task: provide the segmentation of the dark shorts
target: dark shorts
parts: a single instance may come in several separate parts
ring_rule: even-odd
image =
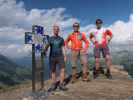
[[[64,57],[62,56],[58,56],[60,57],[50,57],[50,68],[52,72],[55,71],[56,71],[56,67],[57,65],[61,68],[65,68],[65,66]]]
[[[109,47],[107,45],[106,47],[98,48],[95,47],[94,50],[94,57],[96,58],[100,58],[100,54],[102,53],[102,55],[105,59],[106,55],[110,55]]]

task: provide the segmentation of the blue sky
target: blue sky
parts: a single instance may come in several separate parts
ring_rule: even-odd
[[[103,19],[104,23],[104,26],[106,26],[106,28],[110,28],[112,31],[114,36],[112,40],[112,43],[127,43],[132,42],[133,44],[133,0],[0,0],[0,49],[0,53],[1,53],[9,57],[21,57],[29,55],[31,51],[31,47],[26,45],[24,45],[24,33],[28,31],[31,31],[31,28],[33,24],[42,25],[45,29],[45,33],[49,35],[53,34],[52,33],[52,28],[53,24],[59,24],[61,28],[61,32],[59,33],[65,38],[71,31],[72,33],[72,25],[75,21],[79,21],[81,24],[81,31],[87,32],[85,33],[88,34],[91,28],[94,28],[94,24],[96,19],[99,18]]]
[[[113,23],[115,21],[119,19],[119,20],[128,21],[128,17],[132,12],[133,14],[133,0],[17,0],[20,1],[24,1],[26,9],[31,10],[33,8],[44,9],[48,9],[61,7],[66,8],[66,13],[69,14],[74,17],[79,19],[80,20],[82,25],[91,24],[93,24],[96,18],[101,18],[106,22],[105,24],[109,25]]]

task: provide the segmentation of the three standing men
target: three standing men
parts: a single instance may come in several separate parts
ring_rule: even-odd
[[[76,82],[77,78],[77,62],[79,58],[82,66],[82,80],[86,82],[90,81],[89,80],[89,74],[88,57],[87,53],[89,46],[89,42],[87,38],[85,33],[81,32],[80,31],[80,26],[77,22],[73,24],[73,31],[74,32],[70,33],[65,42],[63,38],[59,36],[59,31],[60,29],[58,25],[53,26],[53,31],[54,35],[50,37],[49,41],[49,45],[47,45],[46,50],[50,47],[50,60],[51,72],[51,76],[52,84],[49,90],[49,91],[53,91],[56,90],[57,87],[56,82],[56,65],[58,64],[60,68],[60,80],[59,89],[65,91],[63,90],[67,90],[63,83],[65,78],[65,63],[66,59],[65,48],[66,47],[70,48],[72,52],[72,60],[71,58],[72,64],[72,83]],[[102,27],[102,23],[103,23],[101,19],[97,19],[96,22],[96,28],[92,30],[91,31],[89,38],[92,42],[94,45],[94,51],[95,63],[94,78],[97,78],[99,74],[100,64],[100,54],[102,53],[108,67],[107,72],[107,78],[111,79],[112,78],[111,73],[111,59],[109,50],[108,45],[112,37],[112,32],[103,28]],[[70,47],[68,46],[69,42],[71,42],[71,46]]]

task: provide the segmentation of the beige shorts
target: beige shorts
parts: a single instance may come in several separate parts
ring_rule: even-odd
[[[80,51],[72,51],[72,60],[71,58],[72,63],[72,67],[76,67],[77,65],[78,60],[80,60],[81,65],[84,64],[88,64],[88,54],[87,53],[83,53]]]

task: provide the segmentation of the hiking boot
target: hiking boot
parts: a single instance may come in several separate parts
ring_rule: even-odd
[[[110,74],[106,76],[108,77],[107,78],[111,80],[112,79],[112,75]]]
[[[90,81],[89,76],[89,72],[85,73],[82,75],[82,81],[87,82],[89,82]]]
[[[77,80],[77,74],[76,67],[73,67],[72,70],[72,74],[71,83],[75,83]]]
[[[60,84],[59,87],[60,90],[63,91],[67,91],[69,89],[67,88],[66,88],[64,84]]]
[[[99,76],[99,70],[94,70],[93,75],[94,79],[97,79]]]
[[[57,85],[55,84],[56,83],[52,84],[48,90],[48,92],[51,92],[56,90],[57,89]]]
[[[100,68],[100,73],[104,75],[105,75],[104,69],[101,67]]]
[[[106,76],[108,79],[112,79],[112,76],[110,70],[107,70]]]
[[[71,83],[75,83],[77,80],[77,75],[72,75],[71,82]]]
[[[89,79],[82,79],[83,82],[88,82],[92,81],[88,78]]]

